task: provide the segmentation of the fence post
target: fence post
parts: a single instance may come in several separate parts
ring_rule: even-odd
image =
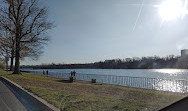
[[[188,83],[187,85],[187,79],[186,81],[186,92],[184,93],[187,93],[187,89],[188,85],[187,87]]]

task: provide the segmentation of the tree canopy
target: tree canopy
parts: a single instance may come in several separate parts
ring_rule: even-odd
[[[40,55],[42,51],[41,50],[44,44],[46,44],[49,39],[46,32],[50,29],[52,28],[53,24],[47,20],[47,9],[45,6],[39,5],[39,4],[38,0],[4,0],[2,5],[0,7],[0,31],[2,35],[1,38],[7,39],[6,43],[7,42],[11,40],[15,41],[11,43],[11,57],[15,57],[15,64],[14,73],[19,75],[20,71],[20,58],[28,57],[32,57],[36,58]],[[7,37],[4,33],[4,32],[8,32],[11,36]],[[0,43],[1,44],[3,44],[3,42]]]

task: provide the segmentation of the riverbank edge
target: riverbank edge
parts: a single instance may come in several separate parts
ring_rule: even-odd
[[[26,90],[30,92],[30,91],[34,93],[33,94],[38,96],[40,97],[44,97],[40,95],[45,93],[36,93],[32,91],[32,86],[30,90],[30,87],[25,87],[25,86],[23,83],[22,85],[19,83],[25,79],[33,78],[32,79],[32,80],[36,80],[35,82],[39,81],[39,79],[38,81],[39,77],[40,79],[40,80],[44,78],[47,79],[47,78],[50,79],[46,81],[50,82],[51,80],[51,82],[55,81],[56,82],[60,82],[57,84],[61,84],[63,82],[58,80],[62,80],[63,79],[59,79],[52,77],[41,76],[36,74],[32,75],[31,73],[24,73],[20,75],[13,74],[10,72],[11,73],[5,72],[1,72],[1,75],[6,78],[10,79],[12,81],[13,81],[21,86]],[[132,94],[134,94],[134,91],[136,95],[138,91],[139,92],[145,91],[142,93],[148,93],[149,95],[154,93],[159,95],[155,97],[162,96],[160,97],[165,96],[170,96],[168,97],[172,96],[171,94],[169,95],[170,94],[160,93],[162,94],[158,93],[158,94],[154,91],[148,90],[141,90],[136,88],[124,87],[117,85],[106,84],[102,84],[102,86],[100,84],[96,83],[98,84],[94,84],[90,86],[96,86],[103,87],[103,85],[108,88],[108,86],[112,86],[112,89],[119,89],[126,88],[126,90]],[[88,82],[89,82],[89,85],[92,83],[88,81],[84,81],[80,80],[81,81],[77,81],[70,84],[71,83],[65,83],[64,85],[66,84],[76,86],[74,85],[88,86]],[[131,101],[131,104],[128,104],[127,108],[130,109],[134,109],[135,106],[134,105],[139,106],[137,105],[136,104],[139,103],[140,105],[139,101],[137,102],[133,103]],[[182,98],[182,95],[179,95],[179,98],[178,95],[175,95],[178,97],[170,100],[173,100],[175,102],[174,100],[177,99],[176,101]],[[166,106],[170,104],[166,103],[165,103],[166,105],[159,104],[161,105],[158,105],[162,108],[161,106],[165,107]],[[115,108],[120,106],[116,106],[116,103],[114,107],[109,107],[113,109],[115,106]],[[53,102],[47,100],[49,104],[50,103],[54,103]],[[57,106],[54,104],[53,105],[60,108],[59,105]],[[69,94],[67,97],[70,96]],[[43,81],[43,80],[41,81],[42,83]],[[146,103],[148,101],[147,99]],[[136,108],[139,109],[139,108],[140,107]],[[15,81],[18,80],[17,82]],[[150,107],[153,108],[155,107]],[[27,82],[26,80],[25,82]],[[132,103],[133,105],[132,107]],[[35,109],[34,111],[36,111]],[[39,111],[41,111],[40,109]],[[9,77],[10,75],[10,78]],[[23,77],[25,78],[22,78]],[[41,78],[40,77],[41,77],[43,78]]]
[[[29,111],[44,111],[42,110],[47,111],[61,111],[58,108],[49,103],[45,100],[41,98],[30,92],[29,92],[22,87],[16,83],[4,77],[0,76],[0,80],[8,87],[21,102],[26,108]]]
[[[163,93],[165,94],[166,92],[166,94],[177,95],[185,97],[188,96],[188,92],[176,92],[164,90],[159,90],[150,88],[149,90],[149,88],[145,88],[132,86],[123,85],[119,84],[107,83],[102,82],[98,82],[96,78],[96,83],[92,83],[92,79],[90,80],[85,80],[75,79],[75,80],[74,82],[86,84],[100,85],[104,85],[102,84],[107,85],[118,86],[127,88],[131,88],[139,90],[152,91],[152,92]],[[41,75],[47,77],[52,77],[61,79],[67,81],[69,81],[69,78],[59,77],[47,75]],[[35,72],[29,71],[21,71],[21,72],[30,74],[34,74],[42,76],[40,75],[42,74],[38,74],[38,73],[34,71]],[[118,77],[124,77],[139,78],[146,78],[148,77],[139,77],[125,76],[116,76]],[[155,78],[148,78],[150,79],[157,79]],[[100,75],[103,76],[109,76],[107,75]],[[115,76],[117,75],[108,75],[111,76]],[[54,73],[53,71],[48,72],[51,73],[51,72]],[[91,74],[87,74],[85,75],[89,75]],[[183,79],[178,79],[181,80]],[[65,74],[67,74],[66,72]],[[167,78],[166,80],[168,80]],[[170,78],[169,80],[171,80]]]

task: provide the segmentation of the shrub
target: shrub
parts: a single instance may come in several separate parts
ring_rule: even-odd
[[[1,63],[0,64],[0,69],[5,69],[6,68],[5,64]]]

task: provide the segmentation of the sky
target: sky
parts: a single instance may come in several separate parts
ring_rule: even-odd
[[[48,31],[48,35],[50,36],[50,40],[43,50],[44,52],[39,59],[40,60],[35,61],[27,58],[23,61],[21,61],[21,65],[35,65],[39,64],[60,63],[70,64],[71,63],[90,63],[99,61],[103,61],[109,59],[115,59],[119,58],[122,59],[130,57],[135,57],[152,56],[156,55],[162,57],[169,55],[180,55],[180,49],[188,49],[188,17],[186,12],[183,17],[175,16],[177,17],[170,20],[164,17],[168,14],[165,12],[162,18],[160,9],[162,9],[162,13],[166,11],[170,13],[169,10],[161,8],[161,7],[165,0],[42,0],[42,5],[48,6],[49,14],[49,20],[53,22],[55,26],[53,29]],[[181,0],[181,3],[185,3],[186,0]],[[171,8],[173,11],[172,15],[174,14],[174,10]]]

